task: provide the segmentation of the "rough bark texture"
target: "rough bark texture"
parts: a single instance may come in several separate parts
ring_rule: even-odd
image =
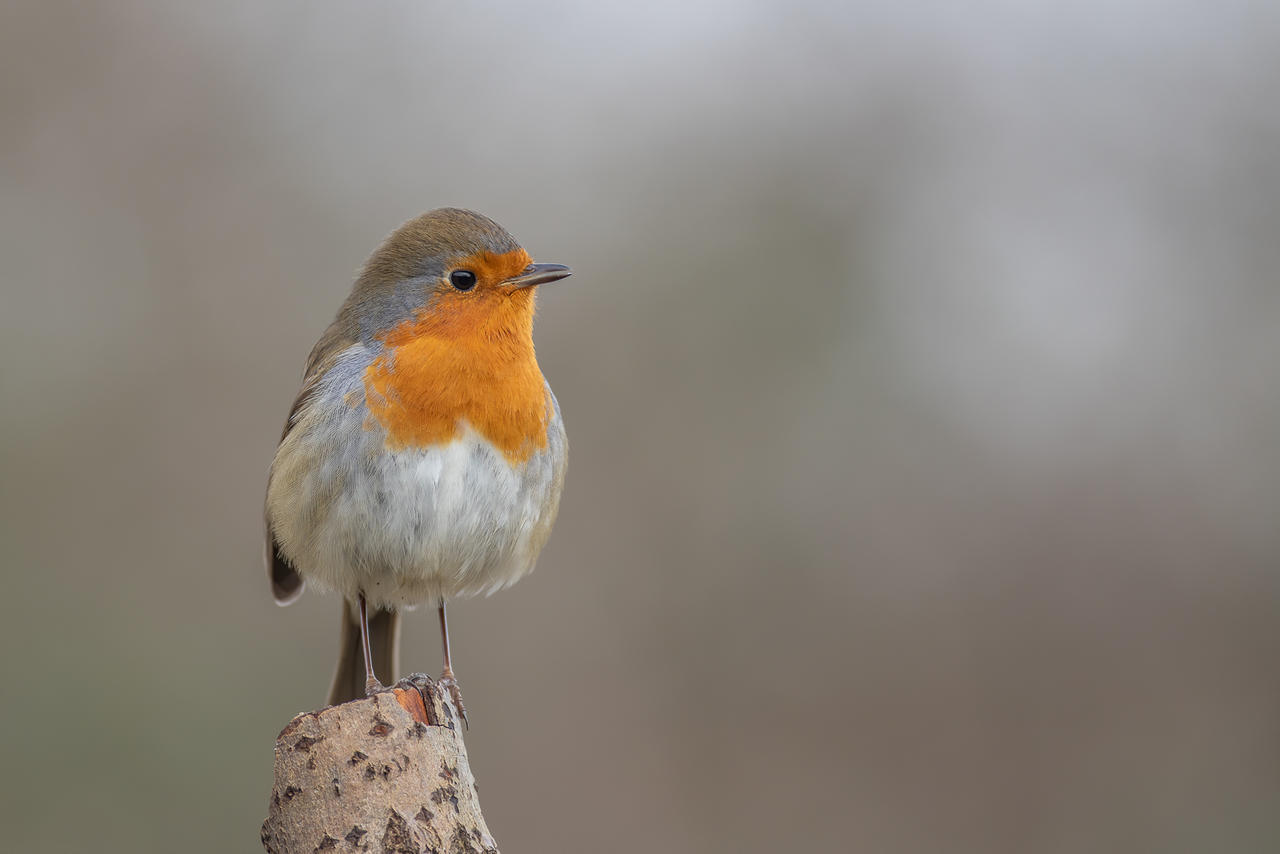
[[[319,852],[361,851],[424,854],[496,854],[498,850],[482,816],[456,713],[449,696],[428,679],[417,677],[385,693],[296,716],[278,736],[275,748],[275,776],[268,816],[262,827],[262,843],[270,854],[315,854]]]

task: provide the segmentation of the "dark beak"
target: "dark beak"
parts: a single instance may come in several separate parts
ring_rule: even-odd
[[[571,275],[571,268],[558,264],[531,264],[519,275],[506,280],[505,284],[515,289],[539,285],[559,280]]]

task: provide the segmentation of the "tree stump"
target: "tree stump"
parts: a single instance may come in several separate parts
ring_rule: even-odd
[[[455,708],[449,696],[427,677],[415,676],[392,689],[367,698],[298,715],[280,733],[275,744],[275,777],[267,818],[262,827],[261,841],[269,854],[315,854],[319,852],[366,851],[410,854],[497,854],[498,849],[483,819]]]

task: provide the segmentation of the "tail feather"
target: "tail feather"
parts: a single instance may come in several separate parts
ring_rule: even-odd
[[[342,622],[339,657],[328,700],[330,706],[366,697],[366,678],[360,629],[353,607],[345,602],[342,609]],[[375,675],[389,684],[397,679],[399,664],[398,657],[400,617],[398,612],[378,610],[369,615],[369,633]]]

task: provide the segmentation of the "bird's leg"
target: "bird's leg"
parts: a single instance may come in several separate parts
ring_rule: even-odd
[[[469,729],[469,725],[459,686],[451,666],[450,648],[445,603],[442,598],[438,611],[441,630],[444,662],[442,674],[437,684],[448,689],[465,726]]]
[[[366,676],[366,695],[371,696],[386,689],[384,687],[375,676],[372,658],[372,653],[368,627],[366,599],[363,593],[360,593],[358,603],[360,628]]]

